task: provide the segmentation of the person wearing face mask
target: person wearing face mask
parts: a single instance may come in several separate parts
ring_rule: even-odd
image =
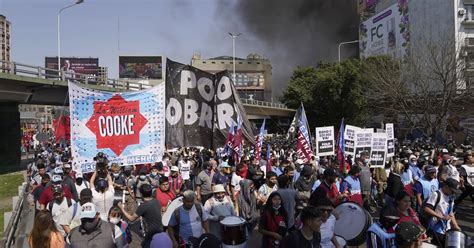
[[[312,167],[308,165],[305,165],[301,171],[300,175],[301,175],[295,183],[294,186],[297,191],[309,198],[311,194],[312,187],[314,184],[316,179],[313,175]]]
[[[31,193],[28,196],[28,200],[30,203],[30,204],[35,206],[35,216],[40,210],[40,205],[39,200],[43,192],[46,188],[48,183],[50,182],[50,178],[48,174],[44,174],[42,177],[42,178],[39,185],[33,189]]]
[[[395,232],[394,228],[398,222],[400,218],[398,211],[394,206],[390,205],[383,207],[380,213],[380,217],[379,221],[374,222],[368,229],[367,240],[367,248],[396,248],[395,236]]]
[[[286,167],[285,167],[284,171],[284,175],[288,176],[288,177],[290,181],[288,186],[288,188],[293,189],[294,189],[294,181],[295,169],[290,165]]]
[[[82,190],[86,188],[91,188],[88,186],[90,186],[88,181],[83,179],[83,174],[81,173],[76,173],[76,179],[75,186],[76,190],[80,196]]]
[[[175,194],[176,195],[180,195],[182,191],[183,193],[184,187],[183,179],[179,173],[179,168],[176,166],[171,166],[170,171],[171,171],[169,179],[170,188]]]
[[[147,175],[147,169],[145,168],[141,168],[139,172],[139,175],[136,177],[134,179],[131,183],[134,193],[136,201],[141,201],[142,197],[141,193],[139,189],[140,189],[142,185],[147,184],[151,185],[151,180]]]
[[[96,181],[96,179],[98,174],[95,170],[91,178],[91,182],[96,182],[95,184],[91,183],[92,201],[95,205],[97,210],[100,214],[100,215],[103,220],[107,220],[108,216],[108,210],[113,206],[115,189],[114,191],[113,183],[112,179],[109,173],[107,173],[107,181],[101,177]]]
[[[96,211],[96,206],[92,203],[85,203],[81,208],[81,225],[71,230],[69,235],[66,240],[68,246],[78,248],[88,248],[92,247],[111,248],[121,248],[125,247],[124,239],[122,237],[122,232],[119,227],[114,224],[108,222],[101,219],[100,213]]]
[[[46,205],[53,200],[54,200],[54,194],[53,189],[55,186],[59,186],[63,188],[64,195],[66,198],[73,199],[72,196],[71,192],[68,187],[67,185],[63,185],[62,182],[62,177],[59,175],[53,175],[52,179],[50,180],[54,183],[50,184],[50,183],[46,184],[46,187],[39,198],[40,210],[42,210],[46,209]]]
[[[432,193],[424,206],[424,211],[429,217],[427,229],[428,229],[428,234],[432,239],[432,244],[439,246],[444,247],[445,241],[445,232],[450,229],[455,230],[461,230],[454,215],[454,200],[456,195],[461,193],[459,182],[452,178],[448,178],[442,185],[441,189]]]
[[[228,216],[235,216],[235,211],[230,197],[225,194],[225,190],[223,185],[219,184],[215,185],[213,191],[214,195],[205,202],[203,209],[208,215],[210,233],[214,234],[217,238],[221,239],[221,226],[220,221]]]
[[[115,191],[114,194],[114,204],[116,204],[118,200],[123,201],[124,193],[124,192],[127,188],[126,184],[126,180],[121,172],[121,168],[117,163],[113,163],[111,167],[111,176],[113,184],[113,187]]]
[[[241,189],[237,199],[239,208],[239,216],[245,219],[246,221],[248,233],[252,232],[257,223],[259,215],[259,211],[257,209],[257,193],[255,189],[254,185],[252,181],[248,179],[243,179],[245,180],[240,181],[240,185]]]
[[[266,202],[260,218],[258,231],[262,234],[262,248],[269,248],[278,247],[279,242],[284,238],[288,230],[288,216],[286,211],[282,206],[282,199],[280,195],[276,192],[272,192],[269,196]]]
[[[114,206],[109,210],[109,214],[108,221],[113,224],[119,227],[122,233],[121,238],[122,236],[124,247],[129,247],[129,246],[132,241],[132,236],[131,232],[130,227],[126,222],[122,220],[122,213],[119,207],[118,206]]]
[[[362,196],[363,200],[363,205],[365,209],[371,213],[375,213],[374,204],[371,197],[371,189],[372,177],[370,169],[370,166],[369,153],[366,151],[360,153],[360,159],[357,163],[357,164],[361,170],[359,178],[361,189]]]
[[[159,180],[162,175],[163,177],[163,173],[162,166],[163,166],[161,162],[157,163],[155,163],[151,168],[149,176],[150,180],[152,186],[156,188],[157,187],[159,187]],[[159,172],[158,166],[160,166],[161,171],[161,175]]]
[[[78,200],[79,195],[79,191],[78,193],[75,186],[75,179],[76,173],[72,171],[72,166],[70,163],[66,162],[63,166],[63,173],[64,171],[63,178],[63,183],[67,185],[71,189],[71,193],[73,194],[75,200]]]
[[[409,156],[409,170],[411,170],[411,173],[413,177],[413,180],[417,181],[421,178],[423,177],[423,172],[418,166],[418,160],[416,156],[412,154],[412,155]]]
[[[277,176],[275,172],[272,171],[268,171],[266,175],[266,183],[261,186],[258,191],[258,196],[259,204],[264,205],[265,205],[268,198],[270,194],[274,191],[278,190],[277,180]]]
[[[53,188],[53,192],[54,198],[46,207],[52,214],[56,227],[61,234],[65,237],[70,231],[70,225],[75,216],[78,211],[78,205],[74,200],[64,197],[64,193],[62,187],[56,184]]]

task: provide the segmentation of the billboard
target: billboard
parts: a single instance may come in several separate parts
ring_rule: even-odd
[[[398,3],[392,5],[388,8],[381,11],[377,14],[366,20],[360,24],[359,35],[360,40],[359,44],[360,48],[360,56],[364,58],[379,55],[388,55],[397,58],[402,58],[405,56],[407,47],[410,39],[408,11],[408,1],[398,1]]]
[[[96,77],[98,76],[99,58],[88,58],[66,57],[61,57],[61,69],[66,72],[68,77],[73,77],[72,74],[76,73],[83,74],[91,76],[92,81],[96,81]],[[45,57],[45,67],[51,69],[58,70],[58,61],[57,57]],[[49,74],[51,79],[52,76],[59,74],[55,71],[47,71],[47,79]],[[79,76],[75,76],[76,78]]]
[[[163,74],[162,65],[162,56],[119,56],[119,78],[136,79],[163,79],[162,72]]]

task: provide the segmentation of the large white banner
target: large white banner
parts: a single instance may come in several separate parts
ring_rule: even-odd
[[[396,3],[370,18],[361,23],[359,33],[360,40],[359,43],[361,57],[368,58],[366,57],[381,55],[388,55],[397,58],[403,58],[406,52],[406,48],[409,42],[409,26],[408,9],[405,3]]]
[[[355,152],[355,145],[356,133],[360,128],[354,126],[348,125],[345,126],[344,135],[344,151],[346,155],[350,155],[354,158],[356,153]]]
[[[358,129],[356,132],[356,138],[355,145],[356,149],[355,150],[355,154],[358,154],[362,152],[367,152],[370,154],[372,147],[372,141],[373,129],[369,128],[367,129]]]
[[[105,153],[111,162],[115,162],[121,165],[131,165],[161,161],[165,146],[165,85],[161,84],[147,90],[121,93],[99,91],[81,87],[73,83],[69,83],[69,93],[71,128],[71,146],[74,170],[85,173],[95,170],[95,163],[93,159],[99,151]]]
[[[321,157],[322,156],[330,156],[334,155],[335,148],[334,135],[334,128],[333,126],[330,126],[326,127],[317,127],[315,131],[316,133],[316,152],[317,156]]]
[[[394,131],[394,127],[393,123],[387,123],[385,127],[386,127],[385,129],[387,137],[387,157],[393,157],[395,154],[395,150]]]
[[[383,168],[385,164],[387,144],[387,137],[386,133],[376,133],[372,134],[372,147],[370,155],[370,163],[371,167],[381,167]]]

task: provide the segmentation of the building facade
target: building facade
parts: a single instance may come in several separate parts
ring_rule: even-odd
[[[98,84],[102,84],[105,85],[107,84],[108,76],[108,67],[99,66],[98,71]]]
[[[246,99],[272,102],[272,67],[270,61],[257,54],[249,54],[246,59],[235,57],[235,80],[234,84],[241,98]],[[233,69],[233,56],[223,56],[207,59],[202,59],[200,54],[194,54],[191,61],[191,65],[204,71],[212,73],[221,72],[219,71],[228,70],[232,75]]]
[[[10,57],[11,51],[11,42],[10,44],[11,36],[10,38],[11,30],[11,23],[7,20],[5,16],[1,15],[0,16],[0,39],[1,51],[0,58],[1,60],[10,61],[11,59],[11,55]]]

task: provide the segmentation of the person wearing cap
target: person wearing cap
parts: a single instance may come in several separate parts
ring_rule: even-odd
[[[182,175],[183,182],[187,190],[192,188],[190,183],[191,175],[191,171],[194,167],[194,163],[193,162],[190,158],[189,154],[187,152],[183,152],[183,153],[179,161],[178,162],[178,166],[181,177]]]
[[[225,161],[222,161],[219,166],[219,169],[217,173],[215,173],[212,179],[212,184],[213,188],[214,186],[219,184],[223,185],[227,195],[230,195],[230,180],[229,176],[231,172],[230,168],[231,168],[229,164]]]
[[[212,185],[212,178],[214,175],[213,167],[210,162],[211,161],[207,161],[203,163],[202,168],[203,170],[199,173],[195,179],[196,191],[196,196],[198,201],[199,201],[204,205],[207,200],[213,196]]]
[[[140,189],[142,185],[147,184],[151,185],[152,183],[150,178],[147,174],[147,168],[144,167],[139,170],[139,175],[134,178],[132,179],[134,180],[129,181],[129,186],[133,191],[135,198],[135,200],[140,201],[141,201],[142,197],[141,193],[139,189]]]
[[[115,190],[114,191],[113,183],[112,179],[109,173],[106,174],[107,181],[101,177],[96,181],[98,174],[97,170],[95,170],[91,178],[91,182],[95,182],[96,183],[91,183],[92,201],[96,206],[97,211],[99,212],[102,219],[106,221],[108,217],[108,213],[109,209],[113,206]]]
[[[218,184],[213,187],[213,197],[210,198],[205,202],[203,210],[208,214],[209,224],[209,228],[210,232],[220,239],[221,237],[221,228],[220,221],[228,216],[235,216],[235,212],[232,201],[229,196],[225,194],[225,190],[223,185]]]
[[[375,222],[368,228],[367,241],[366,243],[368,248],[396,248],[394,228],[400,219],[399,215],[398,210],[391,205],[386,205],[380,212],[380,220]]]
[[[78,204],[74,200],[64,197],[64,192],[60,184],[53,187],[53,193],[54,199],[47,204],[46,209],[51,212],[54,221],[57,229],[64,237],[71,231],[70,226],[71,222],[77,214],[78,210]]]
[[[436,169],[434,166],[430,165],[425,167],[425,174],[417,181],[415,183],[413,190],[416,197],[416,201],[418,205],[418,207],[421,207],[424,200],[428,199],[433,192],[439,189],[439,182],[437,178],[436,177]]]
[[[446,155],[443,155],[443,159],[444,163],[442,167],[445,167],[447,172],[447,176],[448,178],[452,178],[458,181],[459,183],[460,179],[460,175],[458,170],[454,164],[458,159],[448,154],[444,154]]]
[[[159,187],[156,189],[155,194],[155,198],[160,202],[161,208],[161,212],[164,213],[167,209],[168,204],[173,200],[176,196],[172,190],[170,190],[170,186],[168,177],[164,176],[163,176],[159,178]]]
[[[338,176],[336,172],[331,168],[327,168],[324,172],[324,178],[322,182],[318,188],[312,193],[309,200],[309,204],[315,206],[318,198],[323,197],[327,197],[330,199],[334,206],[338,205],[340,201],[348,197],[348,192],[340,193],[336,185],[336,179]]]
[[[409,157],[409,162],[408,160],[409,166],[409,170],[411,170],[411,173],[413,177],[413,180],[417,181],[421,179],[423,176],[423,172],[418,165],[418,158],[413,154],[412,153]]]
[[[170,186],[170,189],[175,193],[173,194],[178,195],[183,191],[184,187],[184,181],[179,172],[179,168],[176,166],[171,166],[170,171],[170,177],[168,178]]]
[[[37,166],[37,171],[34,172],[31,177],[31,181],[33,186],[33,188],[38,186],[41,185],[42,180],[43,176],[47,174],[46,172],[46,168],[44,164],[40,163]],[[50,178],[49,174],[48,177]]]
[[[40,205],[39,201],[40,197],[45,189],[46,189],[47,185],[50,181],[50,178],[48,174],[44,173],[41,180],[39,185],[34,188],[28,196],[28,201],[31,205],[35,206],[35,216],[40,210]]]
[[[304,165],[303,168],[300,173],[300,176],[294,184],[294,188],[299,192],[309,198],[311,194],[312,187],[315,183],[316,179],[313,173],[313,167],[310,165]]]
[[[66,240],[67,243],[67,247],[84,248],[96,247],[107,248],[122,248],[126,245],[122,237],[122,232],[118,226],[101,219],[100,214],[93,203],[88,202],[82,205],[80,214],[81,220],[81,225],[71,230]]]
[[[149,178],[152,186],[156,188],[157,187],[159,187],[159,178],[162,176],[163,172],[162,167],[162,163],[160,161],[159,163],[155,163],[150,169],[151,169],[150,171]],[[161,168],[161,174],[159,174],[159,171],[158,166],[160,166]]]
[[[341,184],[341,191],[343,192],[347,192],[348,195],[347,200],[350,201],[357,203],[361,206],[363,206],[363,201],[361,192],[359,176],[360,176],[360,167],[356,166],[353,166],[349,171],[348,176],[346,176]]]
[[[426,231],[423,227],[412,222],[401,222],[396,228],[395,233],[396,239],[395,237],[397,247],[400,248],[417,248],[422,247],[422,243],[423,239],[422,238]]]
[[[80,196],[82,190],[86,188],[90,188],[89,182],[86,180],[84,180],[82,172],[78,172],[77,174],[76,172],[76,179],[75,186],[76,190]]]
[[[465,198],[470,195],[471,197],[471,201],[474,202],[474,157],[472,153],[470,153],[465,155],[464,160],[464,164],[461,166],[460,171],[460,178],[461,188],[464,188],[462,194],[455,201],[456,205],[462,202],[464,198]]]
[[[432,238],[433,244],[444,247],[445,241],[445,232],[450,229],[457,230],[461,230],[456,220],[454,213],[454,200],[456,195],[461,193],[459,182],[452,178],[449,178],[441,184],[441,188],[430,195],[423,210],[430,217],[428,221],[428,235]]]
[[[65,198],[73,199],[72,193],[71,192],[67,185],[63,185],[62,182],[62,177],[59,175],[53,175],[51,180],[53,183],[46,187],[39,198],[40,210],[42,210],[46,209],[46,205],[54,199],[54,194],[53,190],[54,186],[61,186],[63,190]]]
[[[136,211],[132,214],[126,211],[123,204],[119,203],[118,205],[121,210],[123,214],[130,222],[135,222],[138,218],[142,217],[142,220],[146,229],[142,230],[145,236],[141,244],[143,248],[148,248],[155,234],[163,232],[161,204],[157,199],[152,196],[153,187],[149,184],[143,184],[139,189],[143,198],[143,203],[139,205]]]
[[[72,175],[71,177],[72,171],[72,167],[70,163],[65,163],[63,166],[63,184],[67,185],[71,190],[74,200],[78,200],[78,196],[79,196],[75,186],[75,180]]]
[[[293,183],[295,183],[297,181],[301,174],[302,169],[304,168],[304,164],[305,164],[303,160],[301,159],[297,159],[294,164],[295,171],[294,169]]]

